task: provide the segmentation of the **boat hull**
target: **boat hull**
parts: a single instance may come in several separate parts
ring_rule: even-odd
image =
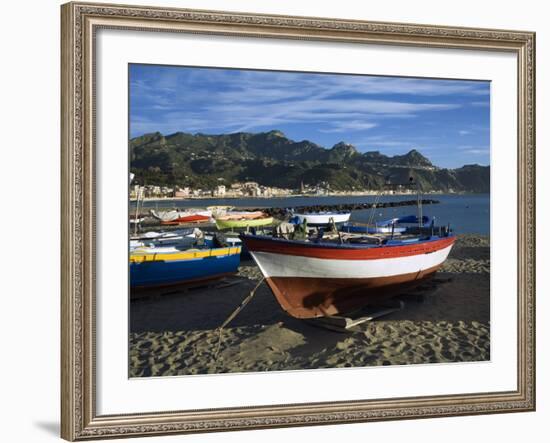
[[[244,236],[243,240],[249,249],[281,307],[294,318],[312,318],[345,313],[396,294],[406,288],[415,286],[434,274],[447,257],[454,242],[454,236],[415,244],[364,248],[347,248],[329,247],[293,242],[263,241]]]
[[[350,217],[351,213],[333,213],[329,214],[295,214],[295,217],[297,217],[300,224],[307,220],[307,224],[311,226],[324,226],[328,225],[332,221],[336,224],[340,224],[348,222]]]
[[[191,284],[198,282],[220,278],[226,275],[236,273],[240,262],[241,247],[231,247],[208,250],[175,254],[132,255],[130,263],[130,284],[132,288],[143,288]]]
[[[208,210],[204,211],[180,211],[176,210],[160,212],[158,214],[155,210],[151,210],[151,215],[155,218],[161,222],[159,223],[166,225],[170,225],[188,223],[199,223],[209,221],[212,215],[212,211]]]
[[[400,293],[408,288],[416,286],[426,279],[430,278],[437,270],[439,266],[416,273],[406,274],[394,277],[384,277],[360,279],[332,278],[271,277],[266,280],[281,307],[292,316],[298,318],[310,318],[330,316],[353,311],[361,307],[376,303]]]
[[[218,229],[226,229],[241,228],[256,227],[265,226],[269,225],[273,223],[273,217],[268,217],[264,218],[255,219],[233,220],[224,220],[216,219],[216,225]]]
[[[179,217],[173,220],[167,221],[161,221],[161,224],[164,225],[187,224],[185,223],[202,223],[210,221],[211,217],[203,215],[198,214],[194,214],[192,215],[191,215]]]

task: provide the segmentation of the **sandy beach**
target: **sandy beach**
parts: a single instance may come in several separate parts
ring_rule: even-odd
[[[398,297],[390,304],[401,309],[361,325],[353,332],[336,332],[290,317],[282,311],[265,282],[261,283],[255,296],[239,315],[221,332],[221,339],[217,329],[257,284],[262,276],[252,260],[243,262],[237,275],[202,288],[181,289],[152,293],[130,302],[129,369],[130,377],[165,376],[216,373],[285,370],[476,361],[490,360],[490,237],[478,235],[460,235],[448,259],[434,278],[413,292]]]

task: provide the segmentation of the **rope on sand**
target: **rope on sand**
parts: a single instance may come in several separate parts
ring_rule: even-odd
[[[263,277],[245,299],[241,303],[231,314],[223,323],[218,329],[218,342],[216,351],[213,358],[217,361],[222,341],[222,334],[223,330],[244,308],[251,301],[255,294],[257,290],[265,279],[265,277]]]

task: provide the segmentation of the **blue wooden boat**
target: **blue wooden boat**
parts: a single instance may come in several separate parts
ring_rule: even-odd
[[[410,225],[419,225],[419,220],[417,216],[414,215],[404,216],[405,217],[393,218],[388,220],[380,221],[370,225],[364,225],[352,223],[347,223],[339,227],[339,231],[343,232],[361,234],[399,234],[405,232]],[[422,227],[429,227],[433,220],[426,216],[422,216]]]
[[[191,247],[187,244],[183,247],[159,245],[150,245],[133,248],[130,252],[130,287],[137,288],[193,284],[222,277],[236,273],[240,262],[241,244],[232,241],[227,245],[216,245],[214,240],[206,239],[203,245]]]

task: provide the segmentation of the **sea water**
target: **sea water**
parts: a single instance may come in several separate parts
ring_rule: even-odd
[[[436,218],[436,225],[449,225],[458,234],[475,234],[490,235],[490,194],[459,194],[435,195],[427,194],[422,198],[437,200],[439,204],[423,205],[422,210],[423,215]],[[274,207],[287,208],[303,206],[374,203],[377,196],[370,195],[368,196],[306,196],[263,198],[233,198],[223,199],[219,198],[174,200],[149,200],[143,203],[143,208],[203,208],[209,206],[224,205],[233,206],[237,208],[251,208]],[[373,220],[376,222],[407,215],[417,215],[418,211],[417,206],[403,206],[401,207],[378,208],[374,209]],[[354,210],[350,220],[363,223],[368,222],[371,215],[371,209]],[[385,195],[379,197],[379,202],[396,202],[408,200],[416,200],[416,195]]]

